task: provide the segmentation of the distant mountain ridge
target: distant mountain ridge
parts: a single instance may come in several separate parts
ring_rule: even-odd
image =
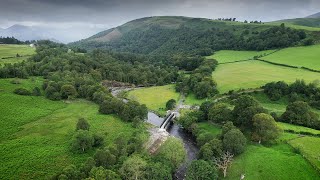
[[[59,42],[59,41],[55,39],[53,35],[44,28],[31,26],[27,26],[16,24],[14,25],[9,27],[5,29],[0,29],[0,36],[7,37],[12,37],[12,36],[18,39],[23,41],[32,40],[49,40],[57,42]]]
[[[305,17],[308,18],[320,18],[320,12],[315,14]]]

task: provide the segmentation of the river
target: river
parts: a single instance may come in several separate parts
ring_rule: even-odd
[[[194,138],[189,134],[184,131],[180,126],[174,123],[171,123],[166,130],[172,136],[182,140],[185,149],[187,154],[186,160],[178,169],[175,173],[175,179],[181,180],[185,179],[186,172],[188,164],[193,160],[197,159],[197,154],[199,150],[197,146],[196,145]],[[164,118],[160,117],[154,113],[150,111],[149,110],[148,115],[147,122],[159,128],[161,124],[164,120]],[[117,95],[122,91],[126,91],[134,89],[132,88],[127,88],[123,89],[119,88],[121,89],[113,89],[112,92],[111,92],[113,96],[117,97]],[[183,105],[183,98],[181,98],[178,103],[177,107],[175,110],[177,113],[181,107],[185,107]],[[124,102],[127,102],[127,99],[123,99]]]
[[[171,124],[167,129],[167,131],[170,135],[175,137],[181,139],[184,145],[185,151],[186,149],[187,156],[186,160],[175,173],[175,177],[176,179],[181,180],[185,178],[186,170],[187,166],[191,161],[196,159],[198,151],[199,151],[198,147],[197,147],[193,137],[189,134],[184,131],[179,125],[175,124]],[[148,117],[147,122],[158,127],[160,126],[164,119],[152,112],[148,112]]]

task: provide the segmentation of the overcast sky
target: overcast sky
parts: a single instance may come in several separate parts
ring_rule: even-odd
[[[79,34],[79,39],[89,36],[93,33],[109,28],[120,25],[128,21],[138,18],[149,16],[171,15],[197,17],[213,18],[226,17],[235,17],[239,19],[270,21],[289,18],[304,17],[316,13],[320,11],[320,0],[0,0],[0,27],[6,28],[14,24],[31,25],[54,27],[61,29],[72,29],[75,33]]]

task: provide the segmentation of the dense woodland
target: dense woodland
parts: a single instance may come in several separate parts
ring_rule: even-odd
[[[286,27],[283,23],[281,26],[245,25],[241,25],[235,26],[227,24],[224,22],[216,22],[195,18],[187,20],[177,28],[169,28],[155,23],[150,25],[123,31],[127,32],[122,33],[121,37],[115,39],[108,42],[96,41],[92,39],[84,40],[70,44],[73,47],[79,47],[89,49],[101,48],[104,49],[110,49],[121,52],[128,52],[142,54],[151,54],[156,55],[171,54],[211,55],[214,51],[230,49],[231,50],[262,50],[283,48],[299,44],[303,44],[307,36],[306,32]],[[100,36],[106,35],[105,33]]]
[[[0,44],[27,44],[27,42],[24,42],[17,39],[13,37],[4,37],[0,36]]]

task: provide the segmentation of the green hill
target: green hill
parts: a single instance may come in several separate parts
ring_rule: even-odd
[[[320,28],[320,18],[298,18],[294,19],[289,19],[277,21],[274,22],[285,23],[294,25],[310,27]]]
[[[200,18],[164,16],[165,17],[150,17],[134,20],[118,27],[101,32],[87,39],[69,44],[72,47],[79,47],[91,50],[98,48],[122,52],[159,55],[174,54],[211,55],[213,51],[230,49],[233,50],[264,50],[282,48],[292,46],[299,44],[303,39],[312,34],[303,32],[305,30],[297,30],[293,28],[284,27],[280,27],[280,24],[272,24],[244,23],[228,21],[222,21]]]

